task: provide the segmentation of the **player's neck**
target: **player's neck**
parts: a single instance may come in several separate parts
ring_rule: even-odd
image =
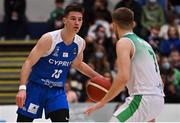
[[[73,33],[69,31],[65,28],[63,28],[61,32],[61,36],[65,44],[68,45],[72,43],[75,36],[75,33]]]
[[[119,37],[121,37],[127,34],[128,33],[133,33],[133,30],[130,29],[128,30],[119,29],[118,31]]]

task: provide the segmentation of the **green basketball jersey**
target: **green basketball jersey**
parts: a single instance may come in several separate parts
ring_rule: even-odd
[[[151,46],[145,41],[141,38],[136,35],[137,34],[131,33],[127,33],[121,38],[128,38],[131,42],[134,48],[134,53],[131,59],[131,73],[129,82],[127,83],[127,87],[130,95],[145,94],[150,94],[164,96],[163,89],[163,85],[159,70],[159,67],[156,58],[155,54]]]

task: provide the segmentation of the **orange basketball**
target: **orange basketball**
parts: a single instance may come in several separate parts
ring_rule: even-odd
[[[105,95],[107,93],[111,86],[111,82],[104,78],[104,77],[97,76],[95,77],[90,79],[87,84],[86,89],[88,97],[93,101],[96,102],[100,101]]]

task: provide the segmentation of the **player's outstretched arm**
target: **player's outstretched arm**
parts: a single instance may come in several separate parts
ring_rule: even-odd
[[[126,41],[129,39],[120,39],[117,43],[116,47],[117,57],[118,72],[114,79],[114,80],[110,89],[103,99],[95,105],[91,107],[85,111],[85,114],[89,115],[89,114],[105,105],[105,104],[111,100],[121,92],[119,91],[122,91],[129,79],[130,75],[130,67],[131,63],[130,62],[132,47],[132,45],[130,41]]]
[[[50,35],[48,34],[44,34],[39,40],[35,46],[30,53],[28,57],[22,67],[20,77],[20,85],[24,85],[25,87],[28,78],[31,71],[32,66],[37,63],[38,60],[50,49],[52,41]],[[25,88],[21,89],[20,87],[20,89],[16,96],[16,102],[17,106],[21,108],[22,107],[23,107],[24,102],[26,98],[26,93]]]
[[[85,48],[85,42],[82,49],[75,59],[72,64],[72,68],[73,67],[79,71],[83,74],[89,77],[90,78],[92,78],[96,76],[102,76],[100,74],[93,70],[90,66],[83,62],[83,52]]]

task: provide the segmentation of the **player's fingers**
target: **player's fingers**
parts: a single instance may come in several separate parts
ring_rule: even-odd
[[[88,109],[83,113],[86,115],[88,115],[88,110],[90,109]]]
[[[22,108],[24,104],[25,100],[25,97],[20,95],[17,95],[16,98],[16,103],[19,108]]]
[[[89,115],[89,111],[86,110],[84,113],[85,115]]]
[[[23,97],[21,97],[20,100],[20,108],[24,107],[23,106]]]
[[[26,96],[24,96],[22,100],[22,107],[23,107],[25,102]]]
[[[86,110],[85,113],[86,115],[90,115],[93,110],[93,108],[90,108]]]
[[[16,98],[16,103],[19,108],[20,106],[21,100],[19,95],[17,95]]]
[[[20,107],[21,109],[24,105],[24,104],[26,97],[24,96],[23,95],[20,99]]]
[[[16,99],[17,106],[20,108],[22,108],[24,104],[26,97],[26,91],[22,90],[23,91],[19,91],[17,94]]]
[[[19,106],[18,104],[19,108],[22,108],[22,98],[20,96],[19,101]]]

